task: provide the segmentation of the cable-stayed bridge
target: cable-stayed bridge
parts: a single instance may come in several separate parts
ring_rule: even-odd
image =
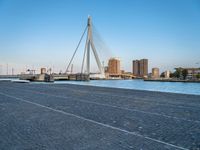
[[[48,75],[47,73],[34,74],[26,74],[20,75],[20,79],[34,81],[39,81],[68,80],[90,80],[90,78],[97,79],[105,79],[105,75],[104,68],[103,64],[102,64],[99,56],[98,51],[102,51],[102,54],[106,52],[101,50],[105,49],[106,51],[110,51],[106,48],[105,44],[106,45],[101,38],[92,23],[92,19],[89,15],[87,22],[87,24],[74,52],[67,66],[66,71],[62,74],[53,74]],[[81,69],[78,73],[74,73],[73,70],[73,64],[74,58],[77,53],[81,43],[84,38],[86,34],[86,39],[82,60]],[[94,55],[94,59],[96,63],[96,67],[98,71],[94,73],[91,72],[91,63],[92,65],[91,58],[92,54]],[[48,76],[48,80],[44,79],[44,74]]]
[[[87,34],[86,39],[86,40],[83,57],[81,67],[80,73],[79,73],[75,75],[79,75],[80,77],[84,76],[88,76],[88,80],[90,77],[99,78],[105,78],[104,67],[102,64],[98,54],[94,40],[93,33],[93,28],[92,19],[90,15],[88,18],[87,24],[75,50],[68,64],[66,69],[65,74],[69,76],[73,74],[74,75],[72,72],[73,65],[72,63],[74,59],[75,55],[76,55],[81,43],[82,42],[85,35]],[[90,70],[91,62],[91,53],[95,54],[94,55],[95,60],[97,65],[98,71],[96,74],[91,74],[91,68]]]

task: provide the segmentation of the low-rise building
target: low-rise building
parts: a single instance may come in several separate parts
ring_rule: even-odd
[[[152,78],[159,78],[160,76],[159,72],[159,68],[152,68]]]
[[[170,73],[172,73],[168,70],[164,72],[164,77],[166,78],[170,78]]]
[[[184,78],[190,80],[197,79],[197,75],[198,77],[200,74],[200,68],[183,68],[179,67],[181,68],[175,68],[177,71],[179,69],[181,71],[181,75],[180,75],[182,79],[183,77],[183,71],[186,70],[187,74],[186,73],[186,78]]]
[[[200,74],[200,68],[182,68],[187,70],[187,74],[188,73],[186,78],[189,79],[196,79],[198,74]]]

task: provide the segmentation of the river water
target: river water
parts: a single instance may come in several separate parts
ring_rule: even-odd
[[[84,81],[57,81],[54,83],[61,84],[67,83],[70,84],[87,85],[91,86],[110,87],[117,88],[132,89],[145,90],[152,91],[156,91],[167,92],[176,93],[191,94],[200,95],[200,83],[192,83],[174,82],[157,82],[145,81],[136,79],[134,80],[92,80],[88,82]]]
[[[82,81],[56,81],[53,83],[37,82],[33,82],[30,84],[69,84],[86,85],[91,86],[110,87],[114,88],[133,89],[141,90],[156,91],[165,92],[178,93],[189,94],[200,95],[200,83],[193,83],[175,82],[160,82],[144,81],[139,79],[136,79],[132,80],[100,80]],[[17,80],[15,79],[8,79],[11,80]]]

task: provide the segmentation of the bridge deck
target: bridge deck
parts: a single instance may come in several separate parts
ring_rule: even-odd
[[[60,149],[89,149],[93,150],[100,149],[116,150],[129,149],[146,149],[150,150],[161,149],[200,149],[200,96],[154,92],[95,87],[62,84],[25,84],[4,82],[0,82],[0,150],[17,149]]]

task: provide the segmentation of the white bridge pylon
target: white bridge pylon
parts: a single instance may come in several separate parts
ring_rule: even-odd
[[[86,52],[87,50],[86,55],[87,55],[86,58],[87,65],[86,66],[87,69],[86,70],[87,74],[90,74],[90,50],[92,50],[93,54],[94,54],[97,65],[101,75],[103,76],[101,77],[105,77],[104,72],[104,68],[102,66],[98,55],[93,41],[92,26],[92,21],[90,15],[88,18],[88,25],[87,23],[88,29],[87,38],[85,48]]]
[[[105,78],[104,68],[103,67],[101,63],[96,49],[95,46],[93,39],[92,24],[92,20],[90,16],[88,18],[87,26],[82,36],[81,37],[81,38],[75,51],[68,65],[66,72],[67,73],[69,68],[76,53],[82,40],[85,33],[87,31],[86,43],[85,46],[83,59],[82,63],[81,72],[82,75],[83,72],[85,60],[86,57],[86,74],[89,74],[87,75],[99,78]],[[90,57],[91,51],[93,52],[98,68],[99,72],[98,74],[91,74],[90,71]]]

